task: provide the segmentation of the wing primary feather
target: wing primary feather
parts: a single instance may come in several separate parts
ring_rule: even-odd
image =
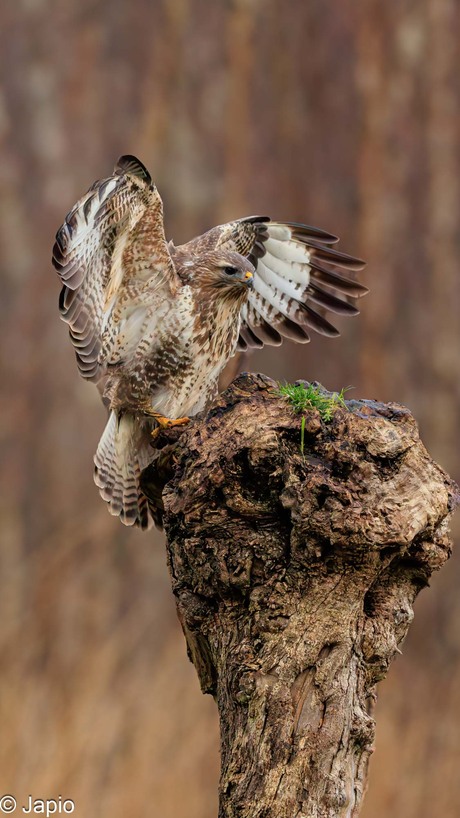
[[[240,330],[240,335],[245,341],[248,347],[255,348],[263,348],[264,344],[263,341],[258,338],[251,326],[247,325],[243,325]]]
[[[333,264],[337,266],[357,272],[363,270],[367,262],[330,248],[323,248],[320,243],[313,241],[309,243],[312,250],[310,255]]]
[[[249,326],[263,344],[267,344],[273,346],[280,346],[282,343],[282,337],[272,325],[266,320],[262,316],[260,312],[256,310],[252,304],[248,303],[243,305],[242,312],[242,327]],[[247,349],[248,345],[244,337],[240,337],[244,344],[244,349]]]
[[[98,198],[100,203],[104,199],[116,188],[117,182],[114,183],[113,177],[110,177],[97,184],[99,185],[97,187]]]
[[[270,345],[276,346],[280,346],[282,343],[282,337],[280,333],[272,326],[266,321],[262,320],[258,328],[259,332],[266,343]]]
[[[293,222],[288,222],[287,225],[291,228],[292,238],[296,239],[304,243],[308,243],[311,241],[318,241],[327,244],[336,244],[340,239],[335,235],[318,228],[311,226]]]
[[[285,266],[282,273],[277,273],[272,267],[273,257],[270,257],[266,264],[260,261],[257,270],[266,284],[270,285],[284,294],[299,301],[303,300],[309,280],[308,267],[305,268],[305,278],[303,282],[294,282],[291,277],[290,272],[290,265]],[[272,265],[269,268],[268,264]]]
[[[147,184],[152,185],[152,179],[150,173],[141,161],[136,157],[132,155],[123,155],[118,160],[115,166],[114,171],[115,174],[128,174],[133,175],[139,178]]]
[[[301,327],[288,318],[283,316],[280,321],[276,323],[276,328],[280,334],[289,339],[299,343],[308,343],[310,340],[308,333]]]
[[[89,216],[90,216],[94,198],[96,194],[94,191],[93,194],[87,198],[83,205],[83,215],[86,222],[88,225]]]
[[[343,276],[327,263],[318,261],[316,257],[311,257],[309,264],[311,271],[311,278],[319,282],[330,286],[338,290],[347,295],[354,297],[361,297],[368,293],[368,288],[358,282]]]
[[[265,249],[267,253],[274,256],[280,260],[288,262],[298,262],[306,264],[308,262],[310,254],[306,245],[292,240],[281,240],[270,237],[265,241]]]
[[[262,257],[266,254],[266,249],[262,241],[258,239],[254,244],[251,251],[251,256],[257,259]]]
[[[359,310],[353,305],[346,301],[343,301],[335,296],[323,290],[312,282],[309,286],[308,293],[309,300],[318,305],[336,314],[353,316],[359,314]]]
[[[254,328],[257,333],[258,337],[265,343],[272,346],[280,346],[282,343],[282,337],[278,331],[264,319],[260,319]]]
[[[263,216],[255,215],[253,216],[245,217],[239,220],[239,223],[246,224],[253,224],[266,223],[270,222],[270,216]]]
[[[316,312],[304,303],[299,306],[304,314],[304,324],[318,333],[330,337],[336,337],[340,334],[338,330],[320,314]]]
[[[252,291],[249,295],[250,306],[248,310],[248,323],[255,327],[256,333],[261,325],[265,329],[262,319],[281,336],[286,337],[300,343],[307,343],[310,339],[306,331],[276,308],[258,292]],[[272,345],[279,345],[278,343],[272,342]]]

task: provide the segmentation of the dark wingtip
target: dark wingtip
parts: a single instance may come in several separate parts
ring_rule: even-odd
[[[314,252],[314,257],[325,261],[330,264],[357,272],[361,271],[366,267],[366,262],[360,258],[354,257],[329,247],[323,247],[318,241],[310,241],[309,246]]]
[[[292,237],[297,240],[308,244],[312,241],[319,241],[325,244],[336,244],[340,239],[335,235],[316,227],[295,222],[286,222],[285,224],[292,229]]]
[[[251,216],[245,217],[239,220],[239,222],[252,224],[265,223],[269,222],[271,220],[269,216],[259,215],[255,215]]]
[[[125,174],[125,173],[136,176],[149,185],[152,184],[152,179],[149,172],[139,159],[132,155],[123,155],[118,160],[115,166],[114,171],[115,174]]]

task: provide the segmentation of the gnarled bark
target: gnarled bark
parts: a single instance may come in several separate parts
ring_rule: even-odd
[[[300,449],[300,417],[278,393],[277,384],[264,376],[244,375],[237,379],[205,416],[192,423],[175,447],[163,499],[169,563],[179,616],[203,691],[215,695],[220,714],[222,762],[219,815],[223,818],[346,818],[359,815],[374,738],[373,705],[377,683],[385,674],[413,618],[412,604],[420,589],[451,554],[447,520],[458,498],[456,486],[429,456],[419,438],[416,422],[406,408],[358,400],[336,410],[328,423],[322,421],[317,411],[306,412],[304,452]]]

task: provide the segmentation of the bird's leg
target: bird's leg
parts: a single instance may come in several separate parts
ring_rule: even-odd
[[[162,429],[166,429],[178,426],[186,425],[190,420],[188,417],[176,418],[177,419],[168,418],[158,413],[153,412],[148,414],[155,419],[158,425],[151,433],[151,437],[154,439],[157,437]]]

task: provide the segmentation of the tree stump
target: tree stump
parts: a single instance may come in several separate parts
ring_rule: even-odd
[[[413,617],[412,604],[417,594],[452,553],[447,521],[458,500],[458,488],[426,452],[411,413],[401,405],[352,400],[335,410],[330,422],[324,422],[316,409],[305,413],[303,454],[300,445],[301,417],[279,393],[277,384],[266,376],[245,374],[236,379],[206,414],[194,420],[167,454],[170,469],[162,470],[162,480],[169,479],[163,493],[168,559],[179,616],[203,691],[217,698],[221,729],[220,818],[349,818],[359,815],[374,738],[373,710],[377,682],[384,677]],[[154,471],[155,464],[146,473],[146,491]]]

